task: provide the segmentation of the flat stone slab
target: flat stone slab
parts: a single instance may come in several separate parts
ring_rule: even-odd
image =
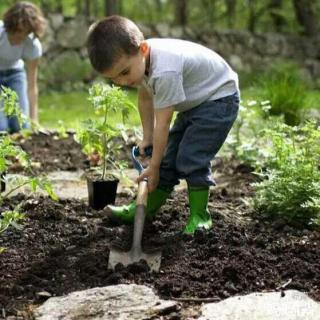
[[[83,171],[69,172],[71,171],[57,171],[48,173],[47,178],[51,183],[54,191],[60,199],[66,199],[73,198],[78,199],[85,200],[88,198],[87,183]],[[127,177],[126,179],[120,179],[120,182],[118,186],[117,193],[122,193],[124,192],[129,193],[136,192],[137,185],[135,182],[135,180],[138,175],[136,170],[132,169],[126,169],[125,173]],[[8,174],[7,177],[8,181],[7,185],[8,191],[16,186],[12,183],[15,177],[20,176],[16,174]],[[22,192],[27,194],[30,193],[30,189],[27,185],[11,194],[13,195]],[[176,190],[181,190],[187,188],[186,181],[182,181],[177,187],[176,185]],[[43,194],[45,193],[39,190],[36,192],[39,194]]]
[[[247,320],[251,319],[258,320],[320,320],[320,304],[310,298],[304,293],[294,290],[286,290],[283,297],[282,297],[280,292],[258,293],[254,293],[244,296],[240,296],[232,297],[217,303],[212,303],[204,305],[201,309],[201,317],[197,320]]]
[[[115,320],[113,319],[130,320],[153,319],[158,315],[166,311],[175,310],[177,305],[176,301],[162,300],[154,294],[151,288],[145,286],[132,284],[128,285],[123,284],[98,288],[94,288],[82,291],[77,291],[61,297],[54,297],[49,299],[34,311],[34,316],[36,320],[65,320],[84,319]]]

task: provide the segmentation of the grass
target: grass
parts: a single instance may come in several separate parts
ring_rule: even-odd
[[[74,91],[72,92],[53,92],[41,94],[39,98],[39,113],[40,123],[43,127],[50,128],[57,128],[59,125],[59,120],[63,122],[64,125],[67,129],[76,128],[80,121],[85,119],[98,117],[93,113],[93,108],[88,100],[89,95],[87,91]],[[138,126],[140,123],[138,111],[137,111],[129,116],[128,123],[129,126]],[[137,96],[136,91],[131,90],[127,92],[130,100],[136,104]],[[111,117],[110,122],[118,122],[122,119],[120,114],[114,117]]]
[[[307,90],[306,93],[305,101],[304,103],[307,109],[311,108],[316,109],[320,111],[320,91],[318,90]],[[262,89],[257,87],[248,87],[248,88],[241,90],[241,99],[246,101],[251,100],[262,100]]]
[[[53,92],[41,94],[39,104],[39,113],[41,125],[47,128],[56,128],[59,126],[58,121],[62,120],[66,129],[75,128],[80,121],[92,117],[96,117],[88,100],[88,91],[74,91],[72,92]],[[305,104],[307,108],[312,108],[320,110],[320,91],[312,90],[314,91],[308,90],[307,93]],[[261,100],[261,89],[254,87],[250,87],[241,91],[241,98],[246,101],[251,100]],[[128,126],[140,126],[140,121],[138,111],[130,115],[128,121]],[[136,90],[130,90],[128,93],[130,100],[136,104],[137,98]],[[112,121],[119,122],[120,118],[120,115],[110,120]]]

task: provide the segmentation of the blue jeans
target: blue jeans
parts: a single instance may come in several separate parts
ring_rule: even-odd
[[[216,185],[211,174],[211,166],[210,162],[215,156],[223,144],[237,116],[239,107],[239,97],[237,93],[217,100],[207,101],[192,109],[184,112],[179,113],[169,133],[168,143],[166,149],[165,154],[160,167],[160,176],[159,187],[166,188],[172,188],[179,183],[179,179],[186,179],[189,186],[205,186]]]
[[[0,86],[4,86],[9,88],[16,92],[18,96],[20,106],[22,113],[29,117],[29,103],[27,91],[27,80],[26,73],[24,69],[12,69],[10,70],[0,70]],[[7,131],[11,133],[18,132],[20,128],[18,121],[16,117],[8,117],[4,114],[3,109],[3,103],[1,100],[0,105],[0,131]],[[27,128],[27,124],[23,124],[23,128]]]

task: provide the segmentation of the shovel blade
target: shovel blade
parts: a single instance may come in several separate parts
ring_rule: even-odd
[[[137,254],[135,251],[124,252],[119,250],[113,249],[110,250],[108,265],[108,269],[114,269],[117,264],[120,263],[126,267],[131,264],[138,262],[141,260],[145,260],[149,267],[151,271],[158,272],[159,272],[161,261],[161,251],[146,254],[146,253],[141,252]]]

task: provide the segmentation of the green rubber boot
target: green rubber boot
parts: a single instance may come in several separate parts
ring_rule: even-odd
[[[212,226],[212,221],[207,207],[208,203],[209,193],[209,187],[192,187],[190,185],[188,189],[189,199],[190,215],[186,226],[183,233],[192,234],[195,232],[197,228],[201,228],[210,229]]]
[[[107,206],[109,210],[110,217],[113,222],[129,224],[133,223],[136,209],[136,204],[134,200],[133,202],[128,205],[118,206],[113,206],[109,205]],[[165,202],[172,190],[166,190],[158,188],[152,192],[148,194],[147,206],[146,211],[146,219],[152,219],[160,208]]]

